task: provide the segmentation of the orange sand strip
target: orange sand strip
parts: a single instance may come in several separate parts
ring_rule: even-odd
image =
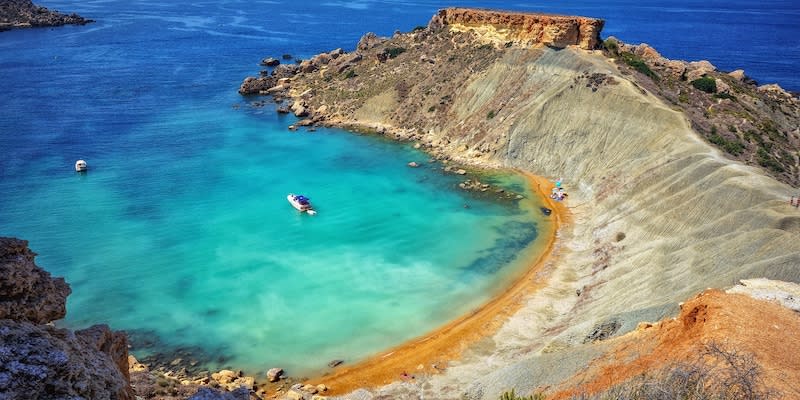
[[[557,230],[568,220],[568,210],[563,203],[552,200],[549,196],[553,184],[546,179],[522,171],[518,171],[528,179],[531,190],[537,192],[544,200],[547,207],[552,209],[551,224],[545,224],[542,236],[546,241],[525,273],[514,281],[511,286],[487,303],[469,314],[461,317],[428,334],[388,350],[361,362],[348,367],[338,368],[332,374],[313,379],[308,383],[315,384],[323,383],[331,389],[324,395],[338,395],[348,393],[359,388],[373,388],[388,384],[402,379],[401,375],[406,372],[410,375],[424,373],[440,373],[446,366],[448,361],[458,358],[468,346],[495,333],[506,319],[519,309],[521,302],[527,295],[543,286],[537,275],[551,258]]]

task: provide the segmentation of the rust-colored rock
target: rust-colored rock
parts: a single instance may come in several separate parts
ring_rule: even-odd
[[[597,48],[600,43],[600,33],[604,24],[604,20],[578,16],[566,16],[535,13],[515,12],[462,8],[447,8],[439,11],[432,19],[429,24],[430,29],[439,29],[445,26],[461,25],[468,28],[491,27],[502,32],[508,40],[529,44],[543,44],[551,47],[562,48],[569,46],[575,46],[588,50]]]

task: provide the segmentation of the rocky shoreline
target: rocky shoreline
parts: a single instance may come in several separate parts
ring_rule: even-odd
[[[47,27],[54,27],[66,25],[84,25],[95,21],[80,16],[74,13],[70,14],[65,14],[33,4],[32,0],[5,0],[0,5],[0,31],[22,28]]]

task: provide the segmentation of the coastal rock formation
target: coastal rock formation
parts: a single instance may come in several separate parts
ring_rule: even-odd
[[[27,246],[27,242],[21,240],[2,238],[0,242],[0,319],[6,319],[31,322],[35,324],[45,324],[51,321],[63,318],[66,314],[66,298],[72,292],[63,278],[51,278],[50,274],[34,264],[35,254]]]
[[[87,329],[73,332],[46,324],[65,315],[65,301],[70,289],[62,278],[54,279],[47,273],[34,264],[34,254],[27,246],[27,241],[10,238],[0,238],[0,399],[21,399],[25,398],[48,399],[76,398],[134,400],[134,395],[128,379],[127,340],[124,334],[110,331],[106,325],[97,325]]]
[[[448,8],[440,10],[427,25],[432,29],[437,29],[447,26],[453,29],[459,29],[490,30],[499,40],[516,42],[530,45],[539,44],[557,48],[563,48],[569,46],[576,46],[588,50],[597,48],[600,42],[600,33],[604,24],[604,20],[582,17],[554,15],[535,13],[511,12],[464,8]]]
[[[797,153],[800,145],[800,101],[776,87],[759,87],[716,70],[711,64],[666,60],[649,46],[605,43],[603,51],[587,52],[575,46],[560,50],[514,42],[506,48],[486,41],[501,30],[492,25],[455,30],[436,16],[430,28],[382,39],[321,66],[312,73],[298,72],[282,95],[303,103],[312,120],[328,125],[382,134],[392,139],[413,141],[436,158],[484,167],[516,168],[552,179],[563,177],[570,189],[568,204],[573,222],[559,232],[554,259],[542,276],[542,289],[528,295],[520,309],[488,340],[492,345],[470,350],[444,373],[421,366],[432,374],[418,387],[404,383],[376,389],[374,398],[449,398],[496,399],[505,389],[528,395],[537,387],[554,387],[598,356],[613,339],[635,330],[640,322],[661,320],[678,312],[677,304],[709,287],[724,288],[742,279],[758,277],[800,283],[800,226],[797,209],[787,204],[800,182]],[[687,79],[686,71],[728,85],[728,93],[702,91]],[[326,379],[332,391],[363,380],[338,371]],[[466,21],[476,21],[494,13],[477,12]],[[345,60],[359,55],[359,62],[343,67]]]
[[[15,28],[42,27],[59,26],[70,24],[82,25],[95,21],[86,19],[74,13],[69,15],[49,10],[47,8],[34,5],[32,0],[4,0],[0,5],[0,31]]]

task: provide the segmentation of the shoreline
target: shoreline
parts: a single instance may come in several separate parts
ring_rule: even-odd
[[[563,202],[557,202],[549,197],[553,183],[544,178],[522,170],[516,169],[512,171],[521,175],[528,181],[530,191],[542,197],[546,206],[552,209],[551,222],[543,227],[542,234],[545,240],[537,249],[535,259],[528,261],[528,268],[504,290],[480,307],[449,322],[429,333],[396,346],[350,366],[339,368],[331,373],[310,379],[306,382],[313,385],[324,384],[328,389],[326,396],[344,395],[360,388],[374,388],[407,379],[404,375],[413,376],[417,374],[439,374],[447,370],[447,362],[460,358],[464,351],[477,342],[494,334],[521,306],[527,294],[542,287],[544,283],[539,275],[544,270],[544,266],[555,257],[552,253],[560,229],[570,221],[568,209]]]

